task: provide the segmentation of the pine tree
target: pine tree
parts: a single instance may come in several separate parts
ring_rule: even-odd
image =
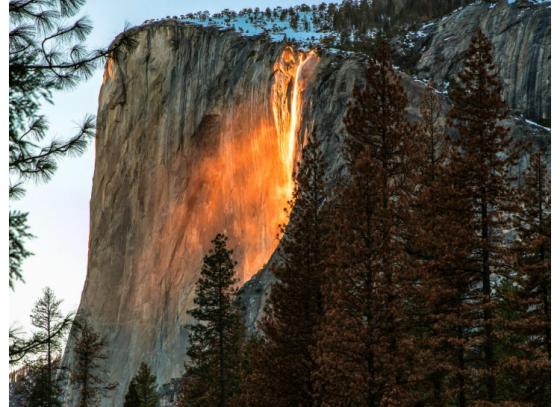
[[[60,305],[63,300],[57,300],[51,288],[47,287],[43,290],[43,296],[40,300],[36,302],[31,315],[31,319],[32,325],[42,331],[47,339],[45,345],[45,354],[47,374],[47,384],[49,387],[53,386],[55,379],[55,371],[53,363],[53,354],[61,350],[62,338],[64,334],[64,329],[59,329],[66,323],[60,310]],[[51,335],[57,331],[61,333],[57,336]]]
[[[74,363],[71,370],[70,377],[70,383],[76,389],[79,396],[78,403],[78,407],[88,407],[97,405],[101,397],[104,397],[108,391],[112,390],[118,385],[115,383],[109,383],[105,377],[105,373],[101,368],[101,362],[107,358],[104,352],[105,344],[103,340],[86,319],[79,319],[75,324],[75,340],[73,349]]]
[[[35,304],[30,316],[32,325],[35,329],[32,338],[15,340],[11,337],[10,348],[10,364],[22,363],[27,372],[17,391],[28,406],[56,406],[61,405],[62,387],[62,382],[65,376],[63,371],[60,367],[60,353],[63,341],[73,319],[71,314],[63,316],[60,310],[61,300],[57,300],[52,290],[48,287],[43,290],[43,295]]]
[[[544,152],[538,148],[529,158],[529,165],[523,176],[523,182],[520,188],[520,209],[516,214],[514,222],[517,235],[513,245],[516,256],[516,262],[514,283],[505,299],[509,315],[508,334],[506,338],[507,351],[505,366],[511,374],[505,377],[512,377],[509,387],[511,399],[536,405],[550,405],[551,329],[551,249],[550,198],[549,179]]]
[[[212,241],[213,247],[204,258],[200,276],[196,286],[195,308],[188,313],[198,322],[190,327],[189,346],[187,352],[188,360],[184,377],[184,405],[193,406],[204,406],[211,405],[223,407],[231,405],[230,401],[236,396],[239,386],[239,370],[242,329],[237,309],[233,303],[236,288],[235,267],[236,263],[232,258],[233,251],[226,248],[227,237],[219,233]]]
[[[53,361],[50,369],[43,359],[25,363],[25,372],[22,378],[18,380],[14,390],[13,396],[18,399],[20,404],[16,404],[31,407],[62,406],[61,395],[62,397],[62,378],[59,374],[53,381],[51,369],[54,367],[58,368],[61,359],[57,358]]]
[[[129,407],[138,406],[140,402],[138,394],[136,390],[136,385],[134,381],[135,380],[131,380],[126,394],[125,397],[124,407]]]
[[[291,18],[290,19],[290,27],[295,31],[299,30],[298,29],[298,22],[299,24],[298,14],[292,14]]]
[[[411,160],[414,149],[412,135],[417,129],[405,119],[407,100],[398,75],[392,68],[390,47],[384,39],[378,37],[376,59],[369,62],[365,87],[354,91],[354,101],[349,108],[346,118],[345,158],[348,164],[350,180],[341,192],[335,215],[338,222],[337,247],[333,257],[336,261],[323,292],[325,300],[325,318],[320,330],[315,356],[318,367],[314,375],[315,391],[328,406],[362,406],[401,405],[414,402],[415,398],[408,385],[415,375],[414,347],[407,318],[413,311],[406,300],[411,284],[410,264],[401,232],[409,214]]]
[[[127,394],[126,393],[124,407],[157,407],[159,403],[156,388],[156,377],[152,375],[150,369],[147,364],[143,362],[140,367],[137,373],[130,382]]]
[[[43,343],[39,346],[38,351],[43,354],[36,363],[34,385],[37,387],[31,391],[35,394],[29,401],[29,405],[60,405],[60,398],[62,390],[59,378],[57,378],[57,373],[58,363],[54,363],[59,357],[63,339],[70,325],[71,316],[64,317],[60,310],[60,305],[62,301],[57,299],[51,289],[47,287],[43,291],[43,295],[35,304],[31,316],[31,322],[34,327],[38,329],[36,333],[36,337],[44,338]]]
[[[70,327],[73,319],[72,313],[62,317],[59,308],[61,302],[56,299],[53,292],[49,288],[45,288],[43,292],[43,297],[36,303],[31,315],[32,325],[38,328],[33,334],[31,338],[25,339],[18,328],[11,327],[9,331],[10,346],[9,344],[10,365],[14,365],[30,358],[36,359],[37,356],[44,361],[50,358],[52,363],[53,354],[60,350],[62,340]],[[50,366],[54,366],[51,362]]]
[[[515,146],[507,129],[500,125],[500,120],[505,117],[507,107],[501,95],[501,86],[491,54],[491,44],[478,28],[465,55],[464,67],[450,93],[452,107],[448,114],[448,123],[458,134],[452,139],[449,177],[447,181],[451,189],[449,213],[449,226],[452,231],[461,231],[464,237],[453,246],[446,249],[451,252],[464,254],[459,268],[465,274],[464,281],[471,288],[467,297],[463,297],[464,324],[462,328],[466,347],[469,353],[473,390],[480,389],[471,394],[474,399],[489,402],[497,401],[497,378],[500,368],[497,358],[496,340],[501,324],[495,311],[498,300],[496,296],[496,283],[511,275],[511,258],[505,243],[505,231],[511,229],[511,214],[515,209],[515,199],[509,170],[516,162]]]
[[[262,368],[262,362],[266,360],[266,352],[262,335],[253,335],[245,341],[242,353],[242,358],[240,366],[240,390],[238,396],[234,398],[231,404],[235,406],[251,407],[264,406],[269,406],[270,393],[267,388],[263,388],[263,384],[268,383],[270,379],[268,370]]]
[[[418,383],[418,392],[423,393],[426,404],[440,406],[448,404],[455,398],[455,391],[449,389],[454,374],[461,373],[452,365],[457,351],[451,344],[456,337],[456,329],[458,317],[458,300],[461,296],[461,281],[456,280],[456,270],[450,266],[449,255],[445,250],[453,236],[449,238],[445,196],[446,181],[445,176],[449,160],[447,147],[448,143],[442,106],[431,83],[425,88],[420,109],[421,113],[419,131],[412,135],[416,136],[414,161],[416,170],[412,177],[416,186],[411,204],[411,219],[408,223],[407,249],[414,259],[415,278],[416,284],[409,301],[416,306],[416,328],[413,333],[417,338],[416,355],[421,367]]]
[[[68,155],[79,154],[84,151],[94,133],[95,121],[93,115],[87,115],[77,134],[65,140],[54,139],[49,141],[47,119],[40,113],[42,102],[51,102],[53,91],[72,88],[81,80],[91,77],[98,65],[108,57],[116,55],[123,48],[132,46],[134,42],[126,33],[109,48],[88,51],[83,43],[93,28],[87,16],[70,21],[79,11],[85,0],[9,0],[9,7],[9,166],[10,177],[9,200],[17,200],[25,194],[24,184],[29,181],[48,180],[56,170],[58,159]],[[32,237],[27,224],[27,213],[9,210],[9,238],[10,244],[9,285],[13,289],[16,281],[23,280],[21,268],[23,260],[33,254],[25,248],[26,241]]]
[[[280,244],[280,253],[283,263],[272,270],[276,280],[272,287],[266,310],[266,315],[261,325],[264,342],[254,358],[255,365],[251,377],[254,382],[248,385],[262,389],[253,393],[259,400],[252,400],[251,405],[287,406],[313,406],[312,375],[315,365],[310,351],[316,344],[316,331],[323,314],[323,308],[321,292],[321,282],[329,252],[328,239],[330,221],[324,205],[326,196],[324,176],[325,164],[317,142],[311,138],[302,153],[302,159],[298,171],[292,198],[289,202],[290,223],[282,227],[283,237]]]

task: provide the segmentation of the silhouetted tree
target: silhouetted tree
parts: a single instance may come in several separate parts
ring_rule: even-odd
[[[108,391],[113,390],[117,385],[117,383],[109,383],[106,378],[106,374],[101,367],[101,362],[108,358],[104,352],[105,344],[103,340],[86,319],[79,319],[75,324],[73,328],[75,336],[73,351],[73,363],[70,374],[70,384],[76,389],[78,396],[78,407],[89,407],[97,405],[100,399],[106,395]]]
[[[40,347],[40,357],[36,364],[34,371],[34,383],[35,387],[32,391],[33,396],[29,401],[29,405],[60,405],[60,398],[62,391],[60,380],[57,377],[57,371],[58,363],[55,363],[55,359],[58,359],[64,337],[69,327],[69,321],[71,321],[71,316],[64,317],[60,309],[60,305],[62,301],[57,299],[51,289],[47,287],[43,291],[43,295],[35,304],[31,316],[31,322],[34,327],[38,329],[37,336],[44,338],[44,342]]]
[[[406,301],[411,284],[410,263],[401,234],[402,226],[406,223],[411,190],[410,177],[414,138],[410,135],[417,130],[406,118],[407,100],[398,75],[392,67],[389,44],[379,36],[376,46],[376,60],[369,60],[365,87],[354,90],[354,99],[344,120],[347,132],[344,151],[351,180],[340,192],[336,205],[337,233],[334,238],[337,244],[332,271],[324,287],[325,315],[315,352],[315,358],[318,368],[314,375],[315,393],[330,406],[371,406],[412,403],[415,399],[407,383],[413,379],[416,366],[413,339],[409,334],[408,318],[414,311]]]
[[[15,383],[14,390],[12,394],[16,405],[24,405],[30,407],[62,406],[62,372],[57,376],[53,378],[52,374],[52,370],[58,368],[61,360],[57,358],[51,361],[50,368],[47,364],[44,359],[27,362],[24,366],[25,371],[19,380]]]
[[[189,345],[187,352],[188,359],[184,378],[183,395],[184,405],[193,406],[202,406],[213,405],[222,407],[230,405],[230,401],[237,395],[239,387],[239,371],[241,342],[243,331],[237,309],[233,303],[236,288],[235,267],[236,263],[232,258],[233,251],[226,248],[227,237],[219,233],[212,241],[213,247],[204,258],[200,276],[196,286],[195,308],[188,313],[198,322],[190,326]]]
[[[452,369],[455,349],[449,345],[451,339],[457,337],[454,328],[457,317],[457,299],[461,297],[460,282],[454,280],[455,270],[451,265],[445,248],[456,235],[449,236],[448,229],[446,205],[446,167],[449,163],[448,143],[442,106],[430,82],[424,91],[420,108],[420,121],[418,131],[410,135],[417,138],[415,142],[415,153],[413,158],[415,171],[411,173],[415,185],[413,197],[411,201],[411,217],[405,228],[407,232],[407,249],[414,259],[415,283],[409,301],[414,304],[416,321],[412,334],[416,337],[417,348],[415,350],[420,369],[417,381],[418,391],[427,404],[440,406],[451,402],[453,395],[449,393],[452,374],[457,373],[457,369]]]
[[[268,378],[269,371],[262,368],[261,363],[266,359],[266,355],[263,336],[258,334],[252,336],[245,341],[242,352],[242,357],[240,365],[240,390],[237,396],[232,401],[231,405],[242,407],[251,407],[268,405],[270,398],[268,397],[269,391],[261,386],[271,380]]]
[[[38,329],[33,334],[30,338],[24,338],[17,328],[11,327],[9,331],[9,361],[10,365],[14,365],[27,359],[40,359],[48,365],[52,367],[52,361],[60,350],[63,339],[72,324],[73,318],[72,314],[68,314],[63,317],[59,307],[61,301],[57,300],[53,292],[49,288],[45,288],[43,292],[43,297],[37,301],[31,315],[32,325]]]
[[[122,46],[127,47],[132,46],[134,42],[128,35],[124,35],[109,48],[89,51],[82,45],[92,29],[91,22],[85,16],[69,22],[79,11],[85,0],[10,0],[9,5],[10,30],[9,35],[9,165],[10,177],[9,196],[11,200],[21,198],[24,193],[24,183],[29,180],[48,180],[57,168],[57,160],[63,156],[82,153],[94,132],[95,121],[93,116],[87,115],[77,134],[69,139],[47,141],[48,124],[45,117],[40,114],[41,103],[52,102],[52,95],[54,91],[72,88],[81,80],[89,78],[97,67],[106,57],[115,56]],[[31,254],[25,247],[25,243],[31,236],[27,224],[27,214],[10,209],[9,216],[10,261],[9,282],[12,289],[16,280],[22,280],[21,262]]]
[[[150,369],[147,364],[143,362],[140,367],[137,373],[130,382],[127,394],[126,393],[124,407],[157,407],[159,403],[156,388],[156,377],[152,375]]]
[[[508,110],[501,94],[501,86],[492,57],[491,44],[479,28],[475,33],[465,56],[464,67],[450,93],[452,105],[448,115],[449,125],[458,133],[451,141],[451,152],[448,183],[453,191],[448,197],[454,206],[448,220],[450,231],[462,230],[463,238],[447,251],[464,255],[461,268],[466,274],[465,282],[471,288],[467,296],[463,296],[464,325],[465,345],[469,352],[469,362],[471,375],[474,399],[495,403],[497,394],[496,383],[501,368],[497,360],[496,338],[500,333],[502,324],[494,310],[498,302],[496,284],[503,279],[511,277],[512,263],[511,252],[506,245],[505,232],[511,229],[511,216],[507,215],[515,211],[515,196],[509,171],[516,163],[516,149],[508,130],[499,124]]]
[[[515,215],[514,223],[516,236],[513,245],[516,256],[515,277],[502,306],[506,311],[509,324],[506,339],[505,377],[506,382],[501,385],[511,392],[510,398],[517,401],[539,405],[550,405],[551,331],[551,234],[550,181],[544,151],[538,149],[530,155],[528,168],[523,175],[523,181],[519,193],[520,209]]]
[[[310,350],[316,345],[316,332],[323,313],[321,290],[321,283],[329,253],[328,235],[331,224],[327,211],[324,207],[326,193],[324,176],[325,164],[317,142],[312,138],[302,151],[302,159],[298,171],[292,198],[289,202],[290,223],[282,227],[283,237],[280,244],[280,254],[283,262],[272,270],[277,280],[273,284],[262,324],[263,341],[258,352],[253,357],[254,367],[248,385],[257,388],[252,393],[258,400],[252,400],[249,405],[266,404],[272,406],[313,406],[312,373],[315,366]]]

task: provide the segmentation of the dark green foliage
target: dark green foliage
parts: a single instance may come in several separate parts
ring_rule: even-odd
[[[62,341],[71,326],[73,318],[72,314],[62,315],[59,308],[61,301],[56,299],[53,292],[48,287],[44,289],[43,297],[37,301],[31,315],[32,325],[37,328],[31,338],[24,338],[22,334],[15,328],[10,328],[9,333],[9,337],[10,341],[9,346],[10,365],[16,364],[32,357],[40,356],[43,361],[47,362],[56,358],[61,349]]]
[[[24,281],[21,273],[23,261],[32,254],[25,247],[24,242],[34,236],[28,231],[27,219],[28,213],[23,213],[19,211],[11,210],[10,209],[9,216],[9,284],[11,289],[14,289],[14,282],[18,280]]]
[[[47,287],[43,291],[43,295],[35,304],[30,315],[32,326],[36,329],[31,339],[24,339],[17,335],[14,330],[10,330],[10,364],[16,364],[23,361],[22,369],[26,372],[17,387],[16,392],[20,398],[25,401],[25,405],[32,406],[61,406],[62,384],[65,377],[64,371],[60,367],[61,352],[64,339],[72,322],[72,314],[64,316],[59,309],[62,301],[57,299],[51,289]]]
[[[61,399],[63,388],[64,375],[59,371],[57,376],[53,377],[52,373],[58,366],[60,361],[58,358],[50,367],[43,361],[32,362],[26,365],[26,371],[22,379],[16,385],[14,396],[27,407],[55,407],[63,405]]]
[[[87,115],[75,136],[64,140],[48,140],[48,121],[39,111],[44,102],[51,103],[53,92],[73,87],[82,80],[89,78],[100,63],[108,56],[115,56],[122,45],[129,46],[134,42],[126,36],[108,49],[89,51],[82,44],[93,28],[86,16],[70,21],[79,11],[85,0],[10,0],[9,5],[10,30],[9,35],[9,166],[10,176],[9,199],[19,199],[24,193],[24,184],[30,180],[48,181],[56,169],[58,160],[64,156],[83,153],[94,133],[95,121],[93,116]],[[22,261],[31,254],[25,248],[25,241],[32,236],[27,232],[26,214],[10,210],[10,288],[18,280],[22,279],[21,271]]]
[[[200,276],[196,286],[195,308],[188,313],[198,322],[190,326],[189,345],[187,352],[187,359],[182,398],[185,406],[224,406],[231,405],[231,400],[236,396],[239,386],[240,349],[243,330],[237,310],[233,303],[234,296],[236,292],[235,262],[232,258],[232,251],[226,247],[227,237],[219,233],[212,242],[213,247],[204,258]]]
[[[147,364],[143,362],[140,366],[137,374],[131,381],[125,399],[124,407],[154,407],[158,406],[158,398],[156,390],[156,377],[152,375],[150,369]]]
[[[368,0],[344,0],[332,13],[333,28],[338,32],[353,31],[360,37],[369,30],[380,29],[389,35],[400,25],[420,22],[442,16],[461,6],[471,3],[471,0],[406,0],[398,2],[391,0],[372,1]]]
[[[138,394],[136,390],[136,384],[133,379],[129,384],[128,390],[126,395],[125,398],[124,407],[129,407],[138,406],[140,402],[139,403],[139,398]]]
[[[39,371],[37,377],[37,386],[36,391],[41,392],[47,405],[59,405],[58,400],[61,394],[60,380],[57,376],[56,365],[54,361],[60,354],[63,338],[69,326],[68,321],[70,317],[64,318],[60,310],[60,305],[62,301],[57,299],[51,289],[47,287],[43,292],[43,297],[37,301],[32,311],[31,318],[32,324],[46,340],[42,348],[42,355],[41,360],[44,365]],[[58,331],[58,335],[52,334]]]

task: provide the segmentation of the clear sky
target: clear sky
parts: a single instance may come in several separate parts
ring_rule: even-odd
[[[31,308],[45,286],[50,286],[58,297],[64,299],[63,307],[64,311],[72,311],[78,307],[87,268],[87,259],[89,224],[89,204],[94,166],[94,144],[79,158],[66,158],[59,163],[59,170],[48,184],[29,185],[25,198],[15,203],[12,208],[29,211],[29,223],[36,238],[29,242],[28,248],[35,254],[24,263],[23,272],[25,283],[17,282],[14,292],[10,292],[10,321],[29,331],[30,326],[29,319]],[[202,10],[216,12],[226,8],[237,10],[247,7],[285,7],[301,3],[316,4],[322,2],[317,0],[300,1],[292,0],[240,0],[234,1],[214,0],[210,1],[196,0],[89,0],[79,14],[89,16],[93,23],[94,29],[87,42],[90,47],[105,47],[123,29],[126,21],[135,26],[147,19],[187,13]],[[75,134],[77,125],[87,113],[96,113],[98,94],[103,70],[99,69],[92,78],[71,91],[57,93],[54,98],[54,105],[45,106],[44,111],[50,123],[50,135],[64,137]]]

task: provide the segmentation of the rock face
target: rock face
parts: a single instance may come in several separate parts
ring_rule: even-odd
[[[78,313],[88,317],[107,342],[107,371],[111,379],[120,383],[107,405],[120,405],[129,382],[142,361],[149,364],[161,384],[181,375],[187,341],[187,310],[193,306],[194,285],[202,259],[216,233],[225,232],[230,238],[238,260],[240,280],[248,278],[268,260],[276,245],[277,224],[284,220],[283,208],[290,192],[285,188],[289,180],[282,150],[284,134],[278,134],[271,101],[273,89],[290,89],[297,55],[263,39],[245,39],[233,33],[173,23],[159,23],[136,30],[137,47],[107,64],[99,99],[95,171],[91,203],[88,273]],[[277,101],[281,110],[286,109],[291,99],[285,97]],[[65,363],[72,363],[72,353],[67,353]],[[67,403],[73,405],[71,392]],[[275,63],[280,62],[275,75]]]
[[[95,172],[91,202],[90,237],[88,272],[78,313],[87,316],[106,341],[108,358],[104,366],[110,379],[120,384],[103,406],[121,406],[130,379],[143,361],[148,364],[167,393],[172,386],[163,386],[182,374],[187,341],[187,311],[193,304],[194,287],[203,255],[216,232],[227,232],[239,263],[240,279],[246,282],[239,296],[249,331],[256,331],[272,279],[268,266],[277,260],[275,255],[277,223],[285,220],[282,210],[288,197],[286,169],[297,159],[297,151],[311,131],[315,131],[326,158],[329,184],[333,187],[344,174],[344,165],[340,152],[344,129],[342,121],[354,86],[363,83],[363,59],[324,54],[301,66],[304,57],[283,43],[270,43],[264,38],[244,38],[233,32],[176,23],[168,21],[135,28],[136,48],[108,63],[99,98]],[[411,118],[416,117],[424,85],[403,74],[402,83],[409,97]],[[530,131],[540,138],[543,134],[539,128],[511,121],[511,125],[521,134]],[[287,156],[285,147],[294,116],[294,154]],[[72,365],[73,352],[66,352],[64,364]],[[70,390],[65,401],[74,406],[75,394]]]
[[[500,0],[496,3],[481,2],[467,6],[438,21],[430,30],[432,33],[417,65],[420,77],[431,79],[440,86],[449,81],[462,69],[462,57],[476,28],[480,27],[490,39],[493,45],[496,64],[500,72],[504,85],[504,97],[512,109],[532,120],[549,124],[551,111],[551,14],[550,3],[534,4],[524,1],[518,1],[510,5],[506,0]]]
[[[182,375],[187,341],[188,310],[193,306],[194,289],[202,259],[216,233],[226,232],[238,262],[240,282],[247,280],[267,263],[277,244],[277,225],[286,220],[283,209],[290,195],[291,172],[301,145],[312,127],[317,127],[330,155],[336,157],[337,136],[332,130],[341,128],[341,118],[354,84],[353,79],[359,69],[355,62],[338,60],[337,75],[317,82],[315,75],[325,75],[334,69],[329,59],[296,52],[284,43],[272,43],[263,38],[244,38],[233,32],[166,21],[132,30],[138,45],[107,64],[99,99],[95,170],[91,203],[88,272],[78,313],[88,318],[107,343],[107,360],[104,367],[110,380],[120,384],[103,405],[120,406],[129,381],[143,361],[149,364],[161,386]],[[63,364],[72,365],[72,344],[70,339]],[[328,84],[320,99],[313,97],[319,83]],[[66,399],[67,405],[74,405],[76,395],[69,389]],[[331,167],[340,167],[341,161],[335,158]],[[320,116],[314,112],[325,109]]]

